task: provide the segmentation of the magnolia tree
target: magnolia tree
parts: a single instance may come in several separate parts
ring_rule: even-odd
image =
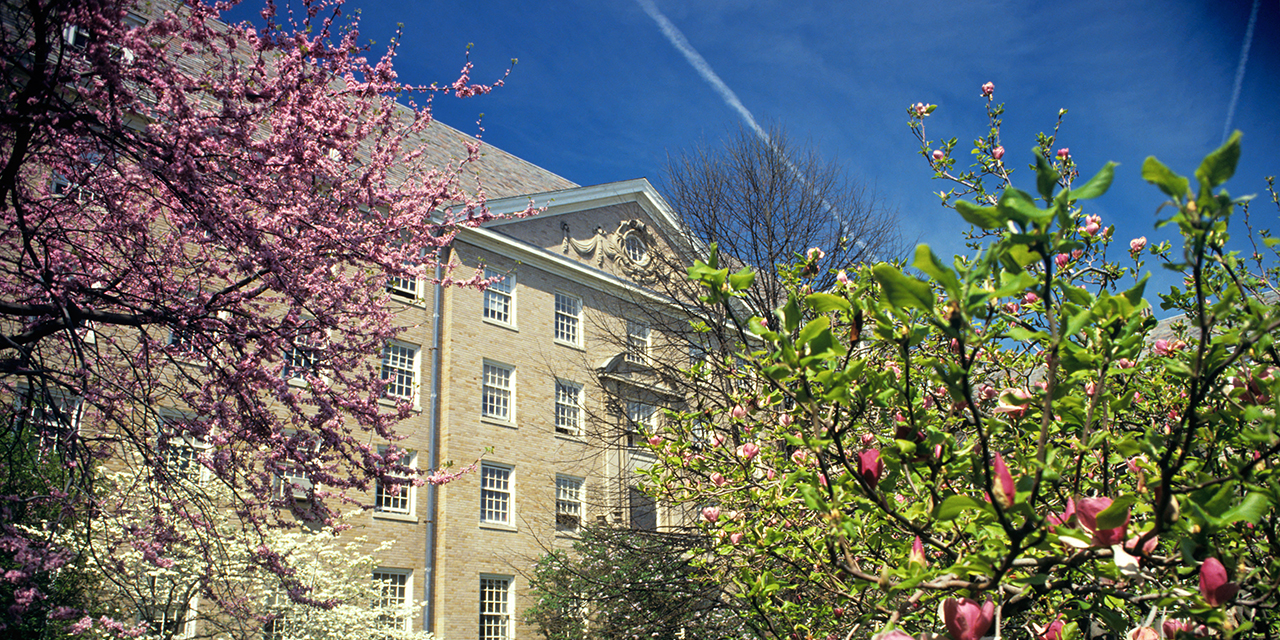
[[[712,543],[706,552],[732,561],[724,580],[758,612],[771,635],[796,638],[1019,637],[1046,639],[1275,636],[1280,563],[1277,408],[1280,403],[1276,242],[1264,232],[1250,255],[1228,250],[1228,220],[1247,205],[1220,188],[1234,172],[1241,146],[1238,133],[1196,168],[1194,183],[1150,157],[1141,174],[1164,194],[1165,221],[1181,232],[1182,246],[1127,239],[1112,253],[1113,229],[1086,208],[1112,181],[1111,163],[1081,182],[1070,152],[1043,135],[1034,153],[1035,193],[1015,188],[998,135],[1002,109],[989,101],[991,133],[978,140],[974,169],[955,173],[954,140],[934,150],[923,130],[931,104],[908,109],[930,168],[956,185],[945,197],[974,228],[974,254],[944,260],[922,244],[910,266],[882,263],[838,275],[839,285],[821,292],[794,284],[786,304],[767,317],[734,318],[734,300],[750,286],[754,274],[719,268],[716,255],[689,270],[710,301],[722,305],[755,350],[693,374],[736,377],[738,402],[726,410],[693,405],[649,444],[662,461],[651,470],[654,488],[670,500],[698,507]],[[1161,310],[1180,319],[1158,323],[1144,290],[1152,262],[1182,274],[1183,284],[1159,296]],[[792,268],[799,274],[822,268],[821,250]]]
[[[0,392],[13,433],[0,460],[0,544],[8,564],[0,580],[13,605],[3,613],[11,623],[38,609],[48,595],[41,587],[79,552],[60,543],[62,531],[116,516],[119,507],[95,488],[95,468],[112,461],[147,471],[151,515],[129,534],[154,566],[164,566],[177,539],[202,536],[201,554],[226,542],[191,505],[201,491],[170,470],[175,462],[193,464],[235,495],[235,516],[255,535],[302,518],[331,523],[347,490],[365,490],[372,481],[396,484],[446,481],[449,473],[422,474],[405,465],[402,452],[369,444],[397,440],[394,425],[412,410],[408,402],[386,402],[376,357],[399,331],[384,295],[387,278],[425,278],[458,228],[487,220],[483,195],[467,177],[479,144],[467,144],[454,164],[433,168],[415,138],[430,122],[429,97],[440,91],[468,97],[490,91],[469,81],[469,65],[450,86],[414,87],[396,80],[393,45],[377,60],[367,61],[354,22],[345,23],[340,2],[303,2],[302,10],[281,19],[269,3],[260,28],[215,23],[223,5],[138,3],[122,0],[25,0],[0,6],[0,151]],[[236,539],[259,550],[253,562],[284,577],[291,596],[309,598],[271,547]],[[277,478],[307,476],[305,502],[280,489]],[[416,94],[428,98],[425,105],[396,103]],[[34,450],[40,464],[20,464]]]

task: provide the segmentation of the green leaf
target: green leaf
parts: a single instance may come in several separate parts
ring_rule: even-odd
[[[1030,222],[1039,222],[1052,217],[1052,211],[1038,208],[1028,193],[1015,188],[1010,187],[1003,192],[997,204],[997,211],[1004,218],[1014,220],[1024,225]]]
[[[1057,170],[1053,168],[1038,148],[1033,150],[1036,160],[1037,190],[1046,200],[1052,198],[1053,192],[1057,185],[1060,175]]]
[[[1210,190],[1226,182],[1234,174],[1240,155],[1240,144],[1241,134],[1237,129],[1223,145],[1205,157],[1195,174],[1203,192]]]
[[[1167,195],[1174,198],[1183,198],[1188,196],[1189,182],[1186,178],[1178,175],[1153,156],[1149,156],[1144,162],[1142,168],[1142,176],[1144,180],[1157,186]]]
[[[1115,162],[1107,162],[1097,173],[1084,184],[1070,191],[1070,197],[1074,199],[1091,199],[1102,195],[1108,190],[1112,182],[1114,175]]]
[[[959,282],[953,270],[943,265],[927,244],[921,244],[917,246],[916,253],[912,266],[939,282],[953,296],[959,293]]]
[[[961,495],[952,495],[945,499],[939,508],[936,518],[940,521],[948,521],[953,520],[965,511],[974,510],[985,510],[988,508],[986,503],[980,501],[970,497]]]
[[[886,298],[895,309],[913,307],[927,311],[932,309],[934,305],[934,296],[929,284],[906,275],[888,263],[881,263],[873,266],[873,275],[882,287]]]
[[[730,288],[735,291],[742,291],[750,287],[754,281],[755,277],[755,273],[749,268],[744,268],[728,278]]]
[[[1136,500],[1135,496],[1129,495],[1115,499],[1109,507],[1098,514],[1096,520],[1096,525],[1099,530],[1106,529],[1114,529],[1119,527],[1124,524],[1125,519],[1131,506]]]
[[[1246,521],[1256,525],[1271,505],[1266,494],[1258,492],[1250,492],[1240,504],[1225,512],[1222,516],[1224,525],[1239,521]]]
[[[806,305],[818,313],[825,313],[833,311],[848,311],[852,308],[850,302],[842,296],[826,293],[813,293],[805,298]]]
[[[994,229],[1001,228],[1004,223],[997,214],[995,207],[979,207],[962,200],[957,200],[954,205],[956,210],[966,222],[983,229]]]

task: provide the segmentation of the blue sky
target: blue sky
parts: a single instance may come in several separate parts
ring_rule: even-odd
[[[941,105],[927,121],[929,136],[971,140],[986,131],[980,84],[994,81],[997,100],[1007,105],[1003,142],[1015,167],[1028,163],[1036,132],[1050,128],[1060,107],[1069,109],[1060,138],[1088,177],[1108,159],[1120,162],[1113,190],[1092,208],[1116,225],[1119,244],[1138,235],[1172,237],[1152,230],[1160,193],[1139,178],[1142,159],[1152,154],[1186,176],[1222,139],[1253,0],[1025,2],[1004,1],[808,2],[793,0],[653,0],[655,8],[670,21],[759,122],[780,121],[797,138],[810,138],[827,157],[838,160],[900,213],[904,237],[932,244],[939,253],[962,251],[962,222],[931,195],[945,185],[933,180],[906,125],[905,106],[920,101]],[[404,81],[428,83],[453,80],[469,43],[477,81],[499,78],[513,57],[520,59],[504,88],[477,100],[437,100],[436,118],[466,132],[476,132],[475,119],[483,112],[486,141],[583,185],[642,177],[657,181],[667,154],[722,135],[741,118],[676,49],[637,0],[448,1],[444,2],[348,0],[347,9],[360,8],[363,37],[385,45],[399,22],[405,29],[397,65]],[[1244,154],[1236,178],[1227,185],[1232,194],[1263,193],[1263,176],[1280,173],[1280,0],[1261,0],[1232,126],[1244,132]],[[1275,206],[1258,202],[1254,221],[1279,229]],[[1022,170],[1020,184],[1031,191],[1030,171]]]

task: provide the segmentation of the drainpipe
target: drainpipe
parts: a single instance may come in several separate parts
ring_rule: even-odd
[[[442,320],[443,286],[439,283],[443,277],[443,266],[437,262],[433,287],[432,352],[429,422],[431,431],[428,450],[428,467],[432,472],[439,468],[440,422],[440,396],[442,357]],[[427,516],[424,555],[423,630],[429,633],[434,631],[433,611],[435,579],[434,569],[438,511],[438,486],[427,484]]]

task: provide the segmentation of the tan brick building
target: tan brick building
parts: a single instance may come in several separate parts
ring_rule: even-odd
[[[678,219],[651,185],[642,179],[588,187],[569,187],[490,200],[490,209],[501,214],[523,210],[531,199],[545,211],[534,217],[499,220],[459,233],[448,255],[460,275],[481,268],[487,277],[502,277],[485,291],[397,282],[390,293],[403,306],[400,316],[407,332],[383,356],[384,377],[410,380],[389,393],[411,395],[418,412],[399,428],[418,468],[428,469],[446,461],[464,465],[483,457],[477,470],[443,487],[416,488],[407,497],[374,495],[377,508],[356,531],[374,540],[395,540],[374,578],[423,602],[423,612],[409,624],[447,638],[532,638],[536,632],[522,623],[522,612],[530,605],[526,575],[546,550],[570,546],[581,523],[592,520],[645,529],[671,527],[670,516],[635,489],[634,468],[650,461],[635,445],[678,398],[646,365],[667,340],[649,319],[671,302],[644,284],[662,276],[657,265],[684,260]],[[522,186],[537,181],[539,169],[506,156],[485,171],[523,173]],[[543,174],[550,186],[561,187],[554,176]]]

